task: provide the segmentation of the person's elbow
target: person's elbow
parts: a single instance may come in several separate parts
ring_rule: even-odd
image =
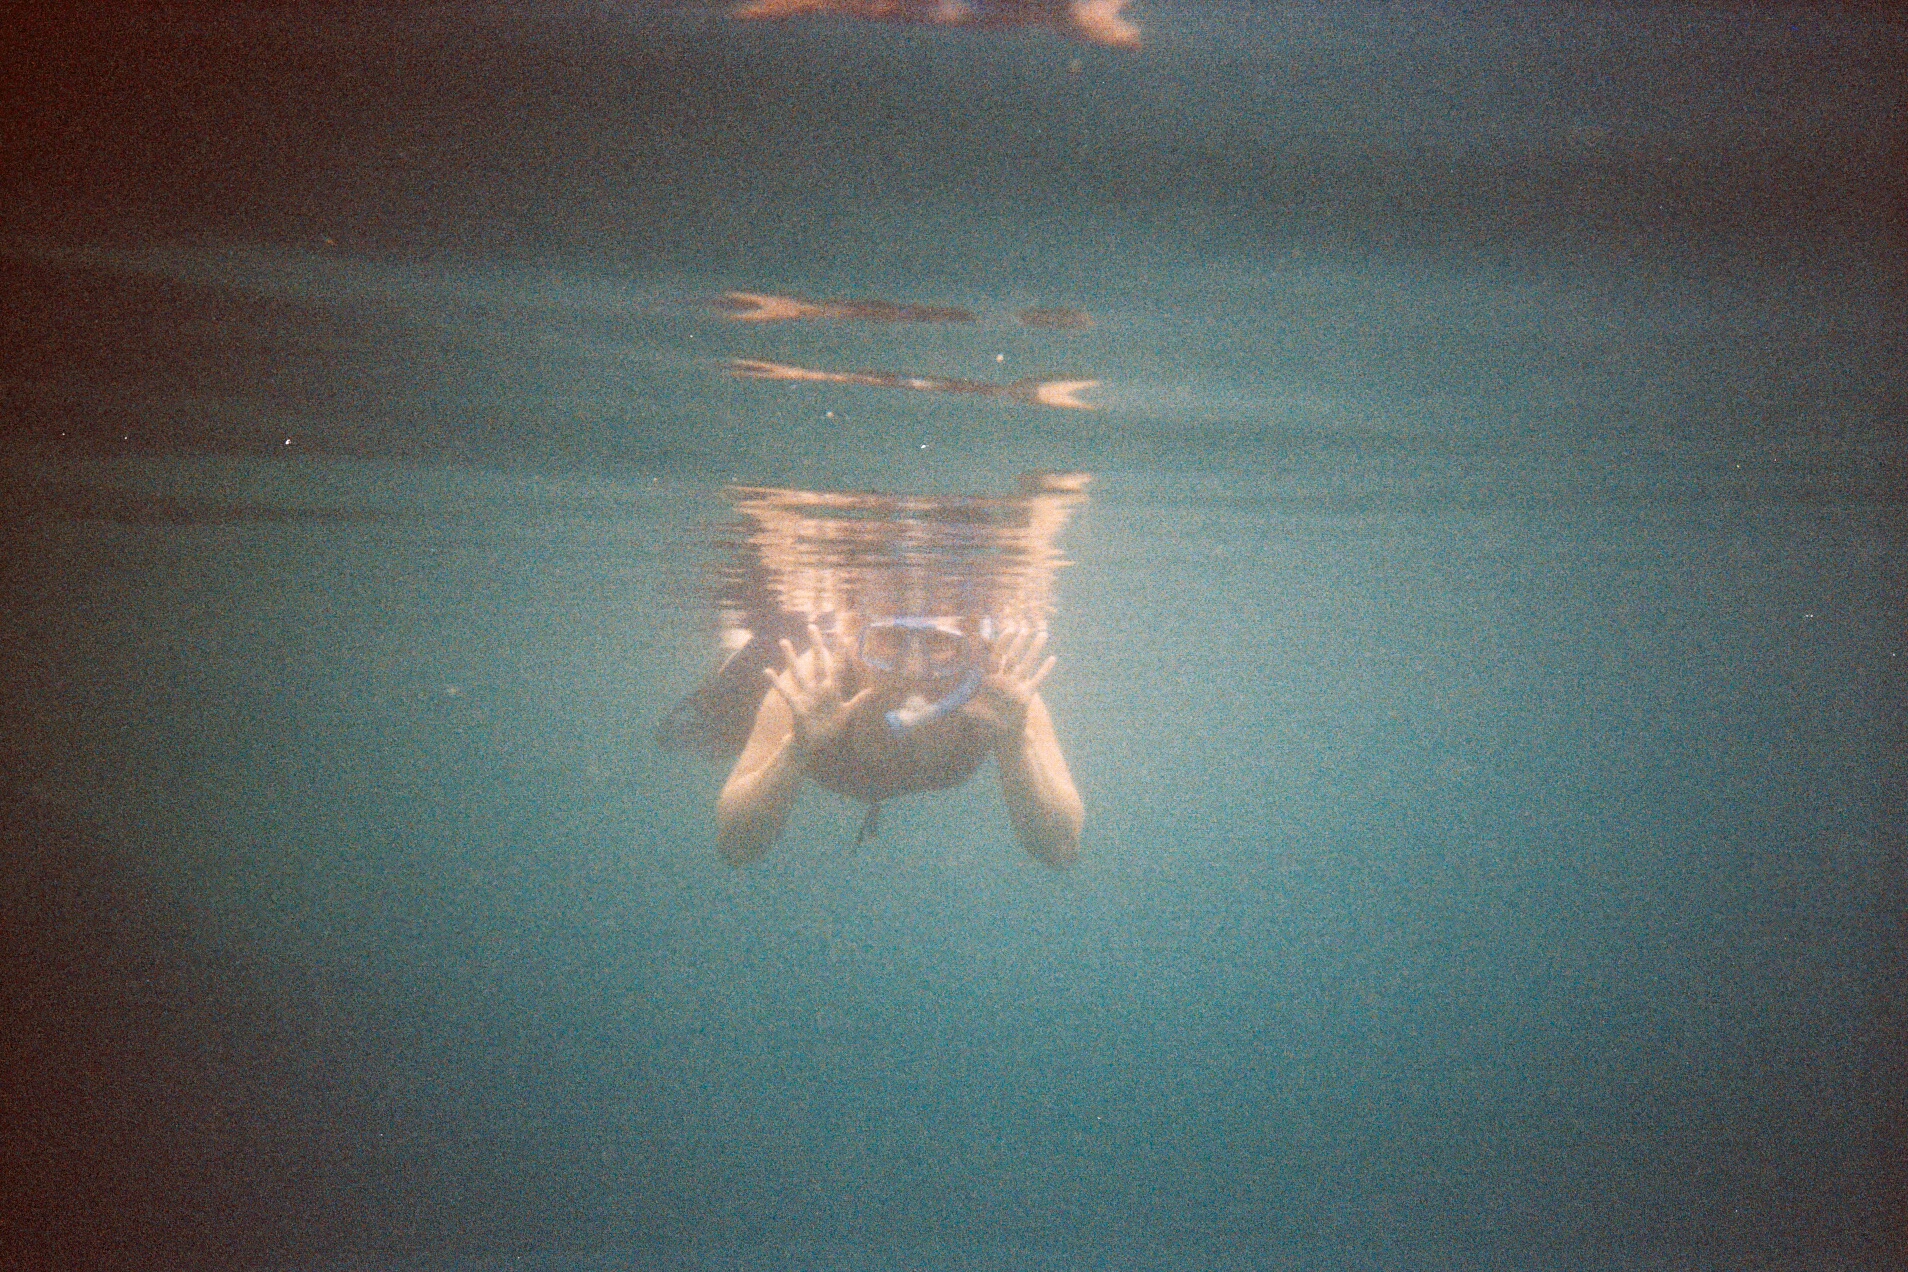
[[[1066,871],[1077,861],[1079,854],[1079,844],[1077,838],[1030,846],[1029,851],[1031,856],[1045,866],[1056,871]]]
[[[726,791],[717,804],[717,848],[720,856],[732,867],[740,868],[761,860],[772,845],[774,834],[761,825],[760,818],[751,816],[745,800],[731,798]]]
[[[731,867],[742,868],[761,860],[767,853],[771,844],[767,839],[738,832],[726,833],[719,828],[717,842],[718,853]]]
[[[1079,859],[1083,820],[1083,811],[1076,803],[1063,808],[1054,810],[1035,834],[1029,836],[1025,845],[1031,857],[1054,870],[1067,870]]]
[[[739,870],[761,860],[768,852],[768,844],[755,843],[734,839],[718,839],[718,853],[728,865]]]

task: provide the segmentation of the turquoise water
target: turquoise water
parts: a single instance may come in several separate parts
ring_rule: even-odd
[[[1899,1259],[1904,526],[1900,27],[1824,11],[1145,7],[1137,56],[1022,36],[821,23],[739,28],[710,10],[572,6],[226,11],[17,27],[4,47],[22,116],[0,221],[8,293],[0,700],[12,1254],[19,1267],[323,1269],[900,1268],[1889,1268]],[[653,730],[719,661],[717,583],[733,549],[728,484],[998,496],[1042,469],[1092,473],[1054,584],[1049,705],[1088,814],[1081,863],[1062,875],[1021,859],[993,777],[885,807],[879,837],[855,849],[860,808],[811,788],[765,863],[732,872],[713,848],[720,765],[657,747]],[[733,379],[735,358],[979,380],[1097,378],[1089,413],[969,395]],[[712,304],[727,289],[967,306],[972,324],[734,323]],[[1085,309],[1090,330],[1027,330],[1011,315],[1032,304]]]

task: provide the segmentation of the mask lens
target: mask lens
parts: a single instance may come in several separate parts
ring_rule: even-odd
[[[937,630],[928,630],[915,633],[919,641],[920,657],[930,673],[936,676],[947,675],[963,668],[965,661],[966,642],[964,637]]]
[[[863,661],[880,670],[892,672],[904,658],[907,633],[901,629],[888,625],[866,627],[862,633],[860,645],[860,655]]]
[[[859,655],[862,661],[880,671],[938,679],[962,674],[968,667],[968,642],[965,636],[918,622],[893,622],[870,625],[863,629],[859,642]]]

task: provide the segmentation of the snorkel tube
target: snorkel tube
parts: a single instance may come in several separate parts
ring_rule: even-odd
[[[897,708],[885,711],[885,719],[892,734],[901,734],[921,724],[941,719],[958,710],[974,697],[983,682],[984,676],[979,667],[970,667],[952,693],[930,705]]]

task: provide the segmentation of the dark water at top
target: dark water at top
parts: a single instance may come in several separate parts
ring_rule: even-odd
[[[1889,1268],[1899,1263],[1904,519],[1903,29],[1833,9],[1145,5],[1138,54],[1021,35],[817,22],[744,27],[711,10],[586,5],[118,10],[10,26],[0,207],[5,455],[0,705],[9,1266],[319,1268]],[[658,747],[655,730],[716,665],[744,552],[731,487],[1004,499],[1036,472],[1091,475],[1040,561],[1056,669],[1043,690],[1087,812],[1081,862],[1062,875],[1022,859],[990,768],[956,791],[895,801],[856,851],[857,806],[811,788],[767,861],[736,873],[714,853],[719,764]],[[1085,412],[1012,396],[736,378],[731,359],[992,384],[1093,379]],[[726,291],[963,307],[967,323],[739,322],[715,303]],[[1023,326],[1027,307],[1080,309],[1090,328]]]

